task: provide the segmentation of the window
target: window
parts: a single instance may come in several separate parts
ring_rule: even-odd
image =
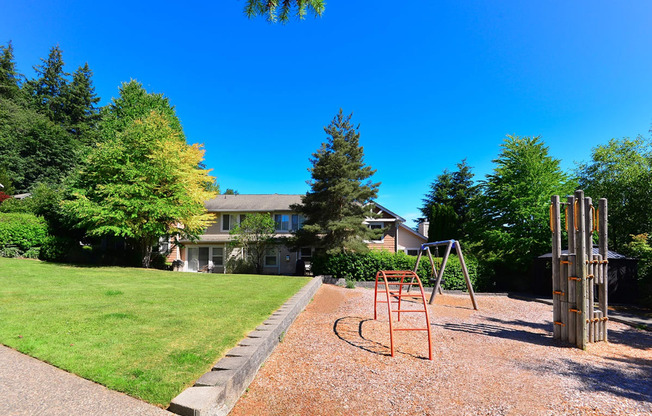
[[[300,258],[306,260],[310,260],[312,256],[312,248],[310,247],[302,247],[300,250]]]
[[[188,271],[199,271],[203,269],[207,269],[209,265],[209,247],[189,247],[188,250]]]
[[[242,223],[246,217],[246,214],[240,214],[239,217],[239,223]]]
[[[276,230],[279,231],[289,231],[290,222],[290,218],[289,215],[285,214],[277,214],[273,216],[276,224]]]
[[[223,266],[224,264],[224,249],[220,247],[213,247],[212,250],[212,261],[214,266]]]
[[[368,228],[373,229],[383,229],[383,223],[377,222],[373,223],[369,223],[368,225]]]
[[[299,215],[295,214],[293,214],[292,217],[292,230],[298,230],[299,228]]]
[[[413,256],[417,256],[419,251],[418,249],[406,249],[407,255]]]
[[[228,214],[223,214],[222,217],[222,229],[223,231],[227,231],[231,230],[231,216]]]
[[[278,264],[278,257],[275,249],[270,249],[266,251],[264,261],[264,265],[267,266],[277,266]]]

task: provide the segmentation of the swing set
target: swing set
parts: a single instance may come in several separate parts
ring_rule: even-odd
[[[432,304],[437,291],[442,292],[440,285],[449,256],[454,247],[456,250],[474,309],[478,310],[474,293],[459,241],[455,240],[446,240],[437,242],[422,244],[416,262],[414,271],[377,271],[375,282],[374,309],[374,319],[377,320],[378,303],[387,303],[390,338],[390,346],[391,356],[394,356],[394,331],[427,331],[428,338],[429,360],[432,360],[432,339],[426,297],[421,280],[417,274],[419,263],[424,253],[429,257],[432,275],[436,277],[436,282],[429,300],[428,304]],[[401,313],[424,313],[425,327],[395,327],[393,320],[393,313],[397,313],[397,321],[401,320]],[[429,247],[435,248],[435,256],[438,257],[438,248],[445,246],[445,252],[440,269],[438,271]],[[407,304],[417,305],[417,308],[410,308],[401,302],[405,299],[412,299]],[[411,287],[419,287],[419,294],[409,294]]]

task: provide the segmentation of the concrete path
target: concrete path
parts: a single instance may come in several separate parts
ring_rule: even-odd
[[[101,415],[168,416],[173,414],[124,394],[112,391],[103,386],[84,379],[1,345],[0,346],[0,415],[7,416],[27,415],[36,416],[82,415],[87,416]]]

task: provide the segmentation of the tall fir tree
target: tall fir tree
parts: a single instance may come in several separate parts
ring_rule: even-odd
[[[362,252],[368,250],[364,240],[370,240],[377,237],[377,230],[370,230],[363,222],[371,213],[369,205],[376,197],[380,183],[372,183],[371,178],[375,172],[370,166],[365,165],[363,148],[359,143],[359,127],[354,127],[351,123],[351,115],[345,116],[341,110],[324,130],[328,136],[317,152],[312,154],[310,170],[312,179],[308,182],[311,188],[302,199],[302,204],[291,207],[306,217],[305,225],[296,234],[295,245],[313,245],[329,254],[348,251]]]
[[[19,84],[20,76],[16,70],[13,46],[11,41],[5,46],[0,46],[0,97],[8,99],[14,99],[18,94],[20,90],[20,82]]]
[[[67,114],[68,126],[68,130],[77,138],[80,143],[87,145],[92,145],[95,140],[95,128],[99,118],[99,112],[97,105],[100,99],[96,94],[92,81],[92,72],[86,62],[85,65],[80,67],[73,73],[72,80],[64,96],[65,101],[64,107]]]
[[[68,74],[64,72],[64,62],[62,56],[62,51],[58,45],[51,48],[50,52],[47,59],[41,59],[43,64],[33,67],[39,78],[28,81],[26,85],[27,92],[31,96],[34,107],[39,111],[46,115],[49,119],[58,124],[64,126],[68,125],[67,115],[65,109],[65,95],[67,87],[67,78]]]
[[[420,209],[423,215],[430,223],[429,239],[434,242],[443,239],[464,239],[468,233],[469,216],[471,201],[479,195],[479,188],[474,185],[472,169],[467,163],[466,158],[457,164],[457,171],[451,172],[446,169],[430,184],[430,190],[423,200],[424,205]],[[446,221],[448,224],[436,224],[440,221]]]

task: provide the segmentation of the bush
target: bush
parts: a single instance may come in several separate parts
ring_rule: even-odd
[[[42,260],[54,262],[63,262],[68,261],[71,254],[78,244],[73,239],[64,237],[54,236],[50,236],[45,241],[41,247],[39,258]]]
[[[20,255],[32,248],[42,246],[48,235],[48,229],[45,220],[32,214],[22,213],[2,213],[0,216],[0,249],[4,252],[10,247],[17,249]]]
[[[333,255],[320,256],[314,257],[312,266],[315,274],[322,274],[331,275],[336,278],[343,278],[358,281],[374,281],[377,272],[381,270],[413,270],[416,263],[416,256],[407,256],[404,252],[391,253],[384,251],[373,251],[366,253],[341,253]],[[442,281],[442,288],[449,290],[466,290],[466,284],[459,260],[456,256],[451,255],[448,260]],[[424,285],[434,284],[436,276],[433,276],[428,257],[422,257],[417,273]],[[465,258],[467,267],[472,284],[475,290],[478,281],[477,272],[477,262],[472,258]],[[442,258],[435,258],[437,269],[441,266]]]

